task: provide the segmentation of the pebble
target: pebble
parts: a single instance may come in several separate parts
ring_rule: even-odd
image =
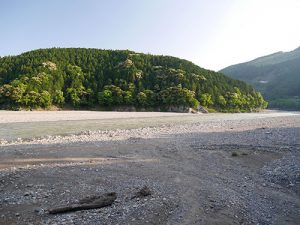
[[[261,128],[260,120],[253,117],[248,119],[246,113],[245,120],[242,122],[238,120],[226,120],[222,121],[221,118],[216,116],[215,121],[211,120],[204,121],[200,122],[196,122],[193,124],[170,124],[160,125],[152,127],[147,127],[132,129],[120,129],[105,131],[100,130],[98,131],[93,131],[89,130],[80,132],[74,136],[74,134],[67,136],[52,136],[41,138],[26,139],[26,140],[19,139],[16,141],[12,141],[5,143],[2,141],[0,145],[5,146],[9,145],[30,144],[52,144],[80,142],[100,141],[119,140],[128,140],[131,138],[146,138],[159,137],[163,135],[172,134],[178,134],[182,135],[187,134],[193,132],[206,132],[218,130],[219,131],[226,131],[231,124],[237,126],[237,131],[242,130],[247,126],[247,130],[250,127]],[[277,119],[275,118],[269,118],[267,117],[263,119],[267,122],[264,122],[272,124],[270,121]],[[237,117],[241,120],[244,116],[242,115],[234,115],[232,116]],[[266,134],[275,135],[271,132],[267,131]],[[264,114],[256,114],[261,116]],[[252,121],[259,121],[255,123]],[[273,127],[267,126],[271,129]]]
[[[164,207],[172,202],[175,210],[173,211],[162,211],[161,214],[168,214],[173,212],[174,218],[182,218],[183,210],[189,210],[189,206],[183,206],[182,202],[178,204],[178,197],[183,197],[177,195],[176,188],[165,186],[169,182],[168,180],[162,184],[149,178],[145,178],[141,176],[137,176],[128,181],[124,177],[125,182],[119,185],[123,187],[118,190],[121,195],[117,202],[114,206],[97,210],[84,211],[62,215],[54,216],[49,220],[46,215],[38,218],[42,220],[41,224],[83,224],[89,222],[97,224],[121,224],[127,218],[131,218],[126,222],[134,221],[138,218],[143,218],[146,223],[148,217],[144,214],[149,214],[158,215],[153,209]],[[85,134],[61,137],[54,139],[54,137],[46,137],[49,139],[40,139],[41,142],[34,140],[28,141],[27,144],[39,143],[64,143],[81,142],[95,140],[95,141],[108,140],[125,140],[130,137],[141,137],[145,139],[164,134],[176,133],[182,136],[191,131],[196,132],[202,132],[211,129],[204,126],[208,125],[204,123],[204,125],[200,124],[190,126],[169,126],[157,128],[135,129],[129,131],[127,130],[118,130],[117,133],[109,133],[90,131]],[[272,218],[274,212],[280,208],[280,206],[276,205],[275,209],[268,207],[269,195],[262,195],[264,198],[253,199],[253,206],[249,205],[244,206],[241,202],[241,198],[244,203],[256,195],[251,192],[253,187],[252,183],[243,184],[246,180],[257,181],[256,177],[252,177],[247,174],[243,175],[237,172],[241,182],[238,186],[242,185],[246,189],[241,194],[238,188],[235,188],[236,182],[233,177],[230,183],[227,184],[221,183],[226,186],[232,185],[233,190],[227,189],[223,189],[221,185],[220,193],[216,193],[216,196],[212,196],[217,200],[217,204],[209,203],[204,208],[217,208],[225,206],[232,200],[232,206],[228,205],[233,210],[237,209],[242,210],[248,207],[247,211],[252,210],[254,218],[263,218],[262,215],[266,215],[267,218]],[[263,169],[262,174],[266,180],[264,181],[267,183],[262,183],[262,186],[273,185],[274,188],[278,188],[280,178],[291,179],[291,183],[286,183],[284,187],[289,186],[291,190],[298,184],[294,182],[294,176],[298,170],[299,157],[293,153],[291,157],[284,160],[280,159],[273,162],[275,164],[269,163]],[[78,188],[90,192],[97,190],[98,191],[103,191],[101,185],[103,184],[92,185],[88,182],[84,183],[86,181],[84,177],[79,183],[73,184],[75,188],[68,186],[63,183],[51,184],[57,188],[52,187],[51,193],[53,198],[48,198],[48,204],[45,203],[45,199],[41,198],[49,195],[44,193],[44,188],[51,188],[47,185],[42,189],[35,192],[24,192],[24,196],[28,196],[32,193],[32,195],[37,195],[38,199],[36,203],[40,204],[42,200],[45,205],[53,204],[53,199],[57,204],[61,204],[60,200],[71,202],[79,196],[76,195]],[[277,131],[270,134],[266,140],[261,140],[257,139],[257,131],[252,131],[242,135],[237,133],[235,138],[226,138],[219,140],[217,135],[211,135],[209,139],[205,138],[198,140],[194,140],[195,144],[201,143],[204,147],[207,147],[207,143],[220,143],[225,145],[229,143],[235,143],[238,149],[238,144],[242,144],[249,143],[249,139],[255,151],[259,143],[262,146],[277,143],[276,141],[285,141],[285,140],[277,138],[276,133]],[[121,194],[128,193],[124,190],[129,190],[135,186],[141,186],[145,184],[149,184],[154,185],[154,190],[156,190],[155,198],[148,197],[148,198],[130,201],[124,200],[126,198]],[[90,172],[97,176],[102,176],[102,170],[105,178],[106,169],[101,170],[101,174],[97,173],[99,169],[89,169],[74,167],[74,172],[78,171],[78,174],[84,174],[86,177]],[[7,198],[7,201],[10,201],[15,204],[18,200],[18,203],[24,204],[24,200],[28,200],[28,198],[23,198],[21,191],[17,198],[20,198],[20,201],[14,197],[11,199]],[[109,187],[119,178],[114,175],[111,175],[106,181],[103,177],[103,183],[107,182]],[[202,195],[209,191],[210,187],[204,186],[199,192],[199,205],[204,204],[200,201]],[[176,147],[172,146],[167,148],[162,149],[162,151],[167,151],[178,154]],[[213,129],[218,129],[222,130],[225,125],[221,125],[221,122],[215,122],[216,127]],[[44,209],[35,208],[33,213],[42,213]],[[67,195],[57,196],[57,193],[63,193],[63,189],[67,193],[72,193]],[[36,185],[28,184],[25,187],[36,189]],[[243,123],[239,129],[239,126],[234,126],[238,131],[243,129]],[[291,151],[292,148],[284,148],[279,151]],[[246,216],[249,214],[241,212],[240,217]],[[202,150],[195,150],[194,157]],[[217,175],[216,177],[212,176],[211,181],[218,179]],[[173,199],[170,195],[170,191],[174,191]],[[262,188],[263,193],[270,188]],[[169,199],[168,204],[160,202],[162,201],[166,201]],[[43,169],[47,170],[47,164],[45,164]],[[259,222],[255,219],[253,223],[254,224]],[[178,145],[175,139],[174,146]],[[142,136],[146,134],[150,135],[148,137]],[[12,179],[13,185],[16,179]],[[216,153],[212,151],[211,156]],[[80,173],[80,171],[87,171],[84,173]],[[18,176],[19,178],[23,178],[25,176]],[[266,137],[262,131],[260,133]],[[24,139],[22,143],[27,143]],[[264,146],[260,148],[264,151]],[[276,147],[273,151],[278,151]],[[4,184],[7,180],[2,180]],[[26,216],[22,214],[22,219]],[[285,138],[290,137],[287,134]],[[199,154],[200,157],[205,156]],[[209,214],[212,210],[208,210]],[[112,135],[109,139],[109,134]],[[64,167],[62,170],[57,171],[64,171]],[[128,177],[128,174],[123,175]],[[20,185],[21,189],[24,186]],[[6,195],[11,197],[13,195]],[[57,199],[60,197],[64,199]],[[19,170],[17,167],[16,172]],[[235,217],[239,218],[236,214]],[[185,133],[181,133],[183,130]],[[220,171],[218,174],[222,174]],[[102,219],[106,217],[108,219]],[[21,220],[19,218],[15,220]],[[198,199],[193,199],[197,201]],[[271,213],[268,212],[269,209]]]

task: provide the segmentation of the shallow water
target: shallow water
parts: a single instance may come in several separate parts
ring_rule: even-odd
[[[146,127],[168,125],[168,124],[189,123],[194,121],[193,116],[181,117],[168,117],[146,118],[141,118],[133,119],[135,118],[125,119],[85,120],[71,121],[50,121],[29,122],[7,123],[1,124],[0,131],[0,139],[9,141],[14,140],[18,138],[26,139],[49,136],[77,134],[83,131],[92,130],[90,131],[105,130],[130,129]]]
[[[25,122],[4,123],[0,124],[0,139],[9,141],[16,140],[17,138],[28,139],[49,136],[77,134],[83,131],[92,130],[90,131],[105,130],[128,129],[168,125],[185,124],[214,121],[215,122],[227,120],[244,120],[256,118],[264,118],[286,116],[293,116],[300,115],[300,112],[265,112],[263,113],[252,113],[230,114],[223,114],[219,113],[211,114],[200,114],[196,115],[190,114],[174,116],[153,117],[141,118],[128,118],[106,119],[73,120],[49,121]]]

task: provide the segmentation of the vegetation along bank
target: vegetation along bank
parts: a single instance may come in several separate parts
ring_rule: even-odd
[[[27,52],[17,56],[9,56],[0,58],[0,109],[48,109],[54,106],[78,109],[82,108],[89,109],[96,108],[104,110],[110,110],[119,107],[127,110],[136,109],[154,111],[175,111],[179,107],[196,109],[200,105],[208,108],[212,111],[235,112],[255,111],[266,108],[267,104],[261,94],[245,83],[225,76],[223,74],[203,69],[189,61],[169,56],[160,56],[137,53],[127,50],[107,50],[76,48],[52,48],[50,49],[41,49]]]

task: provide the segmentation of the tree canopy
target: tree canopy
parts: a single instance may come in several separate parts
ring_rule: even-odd
[[[160,56],[137,53],[127,50],[108,50],[73,48],[52,48],[50,49],[43,49],[27,52],[17,56],[9,56],[0,58],[0,108],[16,109],[21,108],[48,108],[54,105],[61,107],[68,105],[77,108],[91,108],[100,106],[109,108],[119,106],[132,106],[152,110],[159,109],[164,110],[171,106],[183,106],[195,108],[200,105],[219,111],[251,111],[266,108],[266,103],[260,93],[256,92],[252,87],[243,82],[229,78],[220,73],[204,69],[186,60],[168,56]]]

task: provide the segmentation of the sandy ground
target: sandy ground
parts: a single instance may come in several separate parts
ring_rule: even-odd
[[[47,121],[62,121],[91,120],[124,119],[135,118],[133,119],[142,118],[146,118],[169,117],[183,117],[192,116],[199,117],[199,114],[193,114],[179,113],[157,112],[117,112],[113,111],[109,112],[97,111],[8,111],[0,110],[0,123],[32,122]],[[253,113],[233,114],[239,117],[241,116],[247,118],[275,117],[280,116],[286,116],[295,114],[295,112],[269,111],[267,110],[262,113]],[[219,114],[200,114],[201,115],[207,117],[214,117]],[[233,115],[231,114],[222,114],[225,115]]]
[[[89,111],[6,111],[0,110],[0,123],[5,123],[26,122],[47,121],[78,120],[89,120],[110,119],[133,118],[163,117],[178,116],[182,116],[187,115],[182,113],[178,113],[146,112],[117,112],[113,111],[109,112]]]
[[[63,136],[54,136],[43,138],[32,138],[0,143],[0,224],[279,224],[297,224],[300,220],[300,114],[267,112],[258,114],[218,114],[189,116],[184,114],[178,116],[164,117],[166,123],[159,122],[160,116],[155,118],[142,116],[143,126],[130,129],[120,129],[102,130],[85,130],[80,133]],[[110,207],[49,216],[48,209],[73,203],[86,196],[104,193],[114,191],[118,194],[117,201]],[[153,195],[143,198],[131,199],[132,195],[145,184],[151,189]],[[20,120],[16,113],[14,119],[6,119],[6,124],[16,125],[16,129],[24,129],[23,123],[34,124]],[[125,118],[118,120],[118,124],[130,125],[135,119]],[[66,117],[61,117],[60,125],[64,127]],[[90,120],[85,117],[80,117],[83,123]],[[41,122],[37,122],[45,126],[50,124]],[[97,122],[99,118],[91,121]],[[32,126],[33,129],[40,126]],[[89,124],[86,128],[93,126]]]

